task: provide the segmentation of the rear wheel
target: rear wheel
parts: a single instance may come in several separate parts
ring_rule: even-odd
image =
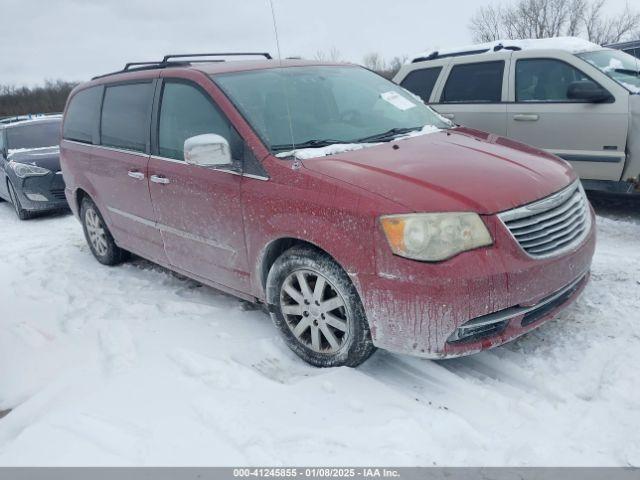
[[[82,201],[81,206],[81,218],[86,240],[95,258],[102,264],[112,266],[123,262],[127,257],[129,253],[117,246],[102,216],[94,202],[86,196]]]
[[[22,208],[19,199],[15,190],[11,182],[8,181],[7,185],[11,202],[14,208],[15,213],[20,220],[26,220],[32,218],[32,213]]]
[[[315,249],[306,247],[293,247],[276,260],[269,274],[268,281],[268,292],[269,301],[272,306],[272,319],[283,335],[288,346],[300,357],[307,362],[318,367],[357,366],[366,360],[375,350],[372,342],[368,324],[359,296],[349,277],[340,266],[327,255]]]

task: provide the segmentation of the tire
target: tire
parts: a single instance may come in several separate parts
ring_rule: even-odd
[[[81,220],[86,240],[94,257],[103,265],[111,266],[119,264],[128,259],[128,252],[118,247],[115,242],[112,235],[108,229],[102,215],[93,201],[89,197],[84,197],[81,203]]]
[[[30,212],[22,208],[19,199],[11,182],[7,181],[7,186],[12,205],[17,216],[20,220],[28,220],[34,215]]]
[[[304,246],[290,248],[276,260],[269,273],[267,281],[267,296],[273,322],[282,334],[289,348],[307,363],[319,367],[358,366],[370,357],[375,350],[363,306],[354,285],[344,270],[326,254],[316,249]]]

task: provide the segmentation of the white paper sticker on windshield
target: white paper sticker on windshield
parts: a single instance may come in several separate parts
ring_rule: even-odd
[[[381,98],[400,110],[407,110],[416,107],[416,104],[407,99],[396,92],[392,91],[380,93]]]

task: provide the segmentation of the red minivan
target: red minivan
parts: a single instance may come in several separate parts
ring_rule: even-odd
[[[290,348],[307,362],[319,366],[357,366],[379,348],[429,358],[456,357],[500,345],[538,327],[574,300],[587,283],[595,244],[594,215],[574,170],[564,161],[545,152],[501,137],[454,125],[404,89],[359,66],[290,60],[278,61],[267,59],[222,61],[215,56],[168,56],[158,63],[128,64],[123,71],[99,77],[74,89],[65,108],[61,160],[68,202],[82,223],[89,246],[99,262],[108,265],[120,263],[129,251],[210,286],[265,306]]]

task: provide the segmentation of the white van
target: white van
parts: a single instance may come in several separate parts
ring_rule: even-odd
[[[640,193],[640,60],[622,51],[602,47],[578,38],[565,37],[533,40],[506,40],[455,49],[424,52],[402,67],[393,80],[420,97],[445,117],[458,124],[503,136],[544,149],[570,162],[579,174],[586,188],[621,193]]]

